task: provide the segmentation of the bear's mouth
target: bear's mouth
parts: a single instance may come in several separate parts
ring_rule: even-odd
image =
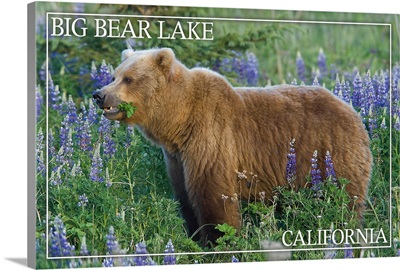
[[[119,106],[113,106],[111,107],[104,107],[103,110],[104,114],[109,114],[116,113],[120,111],[118,107]]]
[[[103,114],[107,119],[112,120],[118,120],[123,116],[122,112],[123,113],[118,107],[119,106],[111,106],[109,107],[103,107]]]

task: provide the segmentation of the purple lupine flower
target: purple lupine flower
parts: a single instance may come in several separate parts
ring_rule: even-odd
[[[378,108],[389,108],[389,94],[386,82],[386,77],[383,71],[381,73],[380,81],[379,79],[378,86],[377,97],[375,103],[375,107]]]
[[[105,60],[103,60],[99,70],[98,72],[94,62],[92,63],[91,76],[94,86],[95,89],[99,89],[111,83],[113,79],[113,70],[111,65],[107,65],[107,64]]]
[[[396,115],[394,123],[394,126],[393,127],[398,131],[400,131],[400,116],[398,115]]]
[[[233,255],[231,259],[232,264],[233,263],[236,263],[240,261]]]
[[[81,256],[89,256],[90,254],[87,248],[86,241],[86,237],[84,236],[83,235],[80,248],[80,252],[79,252]]]
[[[233,71],[237,74],[238,78],[238,80],[237,78],[238,83],[245,83],[246,73],[246,65],[245,60],[242,53],[238,52],[234,52],[235,56],[232,60],[231,63],[232,67],[232,71]]]
[[[254,53],[250,52],[247,52],[246,55],[247,59],[246,64],[246,73],[247,85],[252,86],[257,86],[258,82],[258,60]]]
[[[219,66],[219,70],[217,71],[221,70],[223,72],[232,72],[232,66],[231,64],[232,60],[230,58],[226,57],[221,60],[223,61],[220,61]]]
[[[115,154],[116,150],[116,143],[111,137],[110,133],[109,132],[104,134],[104,139],[102,144],[103,146],[104,152],[103,150],[104,155],[110,158]]]
[[[146,244],[143,242],[141,242],[135,245],[136,249],[135,250],[135,254],[141,254],[144,256],[135,256],[133,260],[135,266],[142,266],[149,265],[149,256],[146,248]]]
[[[76,107],[71,95],[70,94],[67,103],[66,102],[67,107],[67,113],[69,117],[69,123],[72,124],[76,122],[77,120],[77,114]]]
[[[85,207],[88,203],[89,202],[87,197],[86,194],[82,194],[84,195],[81,195],[78,197],[79,201],[77,205],[79,206],[77,207]]]
[[[344,254],[344,258],[354,258],[354,255],[352,247],[350,244],[345,244],[344,247],[345,245]]]
[[[69,118],[69,115],[66,115],[61,123],[60,132],[60,147],[65,147],[65,144],[66,146],[68,139],[70,129],[71,130]]]
[[[342,98],[345,102],[350,103],[350,83],[347,81],[344,82],[344,78],[342,81]]]
[[[315,86],[319,86],[320,85],[318,81],[318,77],[317,74],[314,78],[312,85]]]
[[[102,135],[109,133],[111,130],[111,121],[106,118],[103,114],[100,119],[99,128],[98,127],[98,132]]]
[[[54,84],[50,72],[48,75],[48,86],[47,84],[48,90],[47,88],[49,95],[49,101],[51,108],[52,108],[57,111],[58,111],[62,108],[61,107],[60,101],[61,103],[61,97],[58,85],[54,86]]]
[[[106,179],[105,177],[106,183],[106,187],[108,188],[112,186],[112,182],[109,175],[108,167],[106,167]]]
[[[127,147],[131,146],[132,140],[132,138],[134,134],[134,127],[132,126],[127,126],[126,131],[126,140],[124,144],[125,148],[129,148]]]
[[[343,87],[340,81],[339,74],[336,75],[336,80],[335,85],[333,90],[333,94],[336,96],[339,96],[340,91],[342,96],[343,93]],[[342,97],[340,98],[344,99]]]
[[[41,93],[41,89],[40,86],[36,86],[36,117],[38,118],[41,114],[41,110],[43,103],[43,97]]]
[[[50,181],[51,185],[56,186],[57,186],[61,185],[62,181],[61,176],[62,165],[55,167],[51,174]]]
[[[80,160],[79,159],[77,163],[74,163],[74,164],[71,170],[71,176],[74,177],[77,175],[82,175],[82,169],[80,164]]]
[[[118,254],[119,249],[119,245],[114,234],[114,227],[110,225],[108,233],[106,236],[107,242],[106,240],[107,252],[110,254]]]
[[[46,62],[43,62],[43,63],[39,71],[39,77],[41,81],[45,81],[46,79]]]
[[[318,68],[320,72],[319,77],[320,79],[324,78],[327,74],[328,73],[326,61],[326,57],[322,48],[320,48],[318,56]]]
[[[292,186],[293,185],[296,178],[296,155],[294,146],[295,140],[296,139],[292,139],[290,143],[290,147],[289,152],[287,155],[286,175],[286,179],[290,186]]]
[[[93,100],[91,99],[89,99],[89,107],[86,118],[89,122],[89,125],[96,124],[98,122],[97,107],[93,104]]]
[[[102,172],[103,162],[102,164],[102,159],[100,155],[100,144],[99,144],[95,151],[93,156],[92,159],[92,163],[90,173],[90,179],[95,182],[103,182],[103,177],[101,176]]]
[[[369,111],[373,109],[374,107],[374,103],[376,99],[375,89],[374,88],[372,80],[371,81],[370,71],[368,71],[365,78],[365,86],[364,97],[363,101],[361,105],[361,114],[365,119],[369,112]]]
[[[165,251],[166,255],[164,257],[164,261],[163,259],[164,265],[175,265],[176,263],[176,259],[175,255],[172,254],[175,253],[174,247],[170,238],[165,248]]]
[[[352,104],[355,108],[360,108],[363,102],[363,95],[364,89],[362,79],[358,71],[357,74],[354,78],[353,83]]]
[[[376,115],[375,111],[373,110],[373,106],[372,104],[369,110],[368,117],[368,128],[369,134],[371,138],[377,138],[376,130],[377,126],[377,122]]]
[[[336,174],[334,169],[334,165],[329,151],[327,151],[326,154],[325,158],[326,176],[327,179],[330,179],[331,182],[337,184],[337,179]]]
[[[50,240],[51,244],[49,246],[50,257],[59,257],[72,256],[74,255],[75,247],[70,244],[67,239],[66,234],[66,229],[63,223],[63,222],[59,216],[56,216],[52,224],[53,225],[50,229]]]
[[[311,188],[315,193],[317,197],[321,197],[319,195],[321,189],[322,183],[321,171],[318,167],[317,161],[318,163],[317,154],[317,150],[315,150],[313,156],[311,160]]]
[[[105,267],[114,267],[114,258],[105,258],[103,261],[102,266]]]
[[[297,73],[299,80],[305,82],[306,79],[305,74],[305,64],[300,52],[297,52],[296,62],[297,72]]]
[[[387,129],[386,121],[385,117],[383,117],[381,122],[380,127],[382,129]]]
[[[60,133],[60,149],[62,149],[62,162],[58,164],[72,165],[72,155],[74,150],[73,149],[72,130],[70,126],[69,119],[69,115],[67,114],[61,124]]]
[[[44,136],[42,128],[39,128],[39,130],[36,136],[36,151],[38,152],[43,151],[44,147]]]
[[[53,132],[51,127],[49,130],[48,141],[48,145],[49,159],[51,159],[51,158],[56,156],[57,153],[56,152],[54,144],[55,144],[54,139],[54,137]]]
[[[392,104],[395,106],[392,106],[392,113],[394,114],[399,110],[400,94],[400,66],[397,64],[394,68],[393,66],[392,78],[393,76],[392,83]],[[389,89],[390,89],[390,87],[386,88]]]
[[[45,167],[43,154],[44,146],[44,135],[41,128],[40,127],[36,137],[36,167],[37,173],[40,173],[43,177],[45,174]]]
[[[325,254],[324,259],[334,259],[336,257],[337,251],[334,249],[336,245],[335,245],[331,239],[328,239],[328,243],[327,248],[329,248],[325,250]]]
[[[83,151],[90,151],[92,150],[91,143],[91,131],[88,120],[84,121],[83,119],[83,115],[81,112],[78,117],[75,135],[77,141],[80,147]]]

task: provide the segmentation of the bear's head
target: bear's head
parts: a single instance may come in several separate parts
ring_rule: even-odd
[[[122,51],[122,63],[115,69],[112,82],[101,89],[94,92],[93,97],[97,104],[103,111],[103,115],[110,120],[117,120],[125,122],[129,124],[135,124],[145,126],[155,117],[159,114],[165,114],[167,110],[172,108],[171,103],[176,102],[176,87],[171,87],[172,83],[179,84],[180,73],[184,67],[175,58],[173,51],[168,48],[139,51],[134,51],[130,49]],[[132,115],[128,114],[121,105],[123,103],[132,104],[136,109]],[[168,106],[167,109],[162,107]]]

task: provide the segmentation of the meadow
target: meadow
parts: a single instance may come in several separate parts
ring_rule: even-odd
[[[231,28],[226,21],[216,30],[222,38],[213,43],[200,42],[195,44],[187,42],[162,43],[152,40],[147,43],[130,41],[134,49],[144,49],[156,46],[171,46],[181,61],[190,67],[203,66],[221,73],[235,86],[262,86],[282,83],[324,86],[340,98],[351,104],[360,115],[370,136],[374,163],[363,227],[381,229],[390,237],[391,247],[336,245],[332,243],[307,251],[296,251],[295,247],[284,253],[260,252],[264,250],[283,248],[279,244],[285,231],[309,230],[318,228],[353,229],[357,226],[356,213],[346,205],[352,200],[345,191],[346,179],[337,179],[328,153],[317,153],[325,157],[325,168],[315,168],[313,153],[310,153],[310,182],[313,188],[295,191],[289,186],[296,173],[296,142],[287,142],[290,152],[281,154],[287,156],[287,186],[278,188],[272,201],[262,200],[241,202],[243,225],[239,232],[225,223],[216,226],[224,234],[213,247],[202,247],[186,233],[184,221],[179,215],[179,205],[174,199],[167,175],[161,150],[147,141],[136,128],[107,120],[93,103],[90,92],[111,82],[113,69],[118,63],[120,52],[125,46],[125,40],[113,40],[61,38],[46,38],[41,27],[37,29],[38,42],[36,102],[36,146],[37,268],[99,267],[145,265],[264,261],[279,259],[291,259],[295,260],[400,256],[400,97],[400,65],[389,61],[389,43],[386,26],[346,26],[323,24],[260,23],[256,26],[246,23]],[[157,14],[167,11],[174,15],[206,14],[206,9],[142,9],[137,7],[88,5],[69,7],[84,11]],[[317,19],[328,14],[285,12],[277,13],[271,12],[270,17],[284,19]],[[368,19],[358,14],[353,17],[345,13],[341,21]],[[238,172],[238,176],[253,181],[255,177],[249,172]],[[50,46],[47,70],[45,49],[46,41]],[[328,179],[320,179],[321,170],[327,170]],[[236,16],[233,11],[225,11],[222,15]],[[244,11],[240,16],[257,16],[248,14]],[[392,59],[400,59],[395,53]],[[46,259],[47,254],[55,259]]]

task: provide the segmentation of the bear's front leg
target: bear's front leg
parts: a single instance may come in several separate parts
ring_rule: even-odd
[[[238,195],[235,190],[235,182],[228,178],[226,173],[212,173],[219,169],[215,168],[209,168],[210,172],[204,172],[200,175],[189,177],[186,180],[186,185],[188,192],[190,202],[191,201],[200,229],[201,242],[204,246],[209,242],[214,243],[223,234],[214,228],[219,224],[226,223],[238,229],[240,228],[241,220],[239,210],[239,206]]]
[[[181,158],[179,153],[170,154],[167,150],[163,149],[164,158],[166,163],[168,175],[169,175],[174,192],[175,199],[180,203],[180,213],[183,219],[185,219],[186,225],[188,232],[189,237],[192,237],[193,241],[197,241],[200,239],[200,235],[196,232],[199,227],[195,213],[191,205],[187,192],[185,185],[185,180],[183,168]]]

